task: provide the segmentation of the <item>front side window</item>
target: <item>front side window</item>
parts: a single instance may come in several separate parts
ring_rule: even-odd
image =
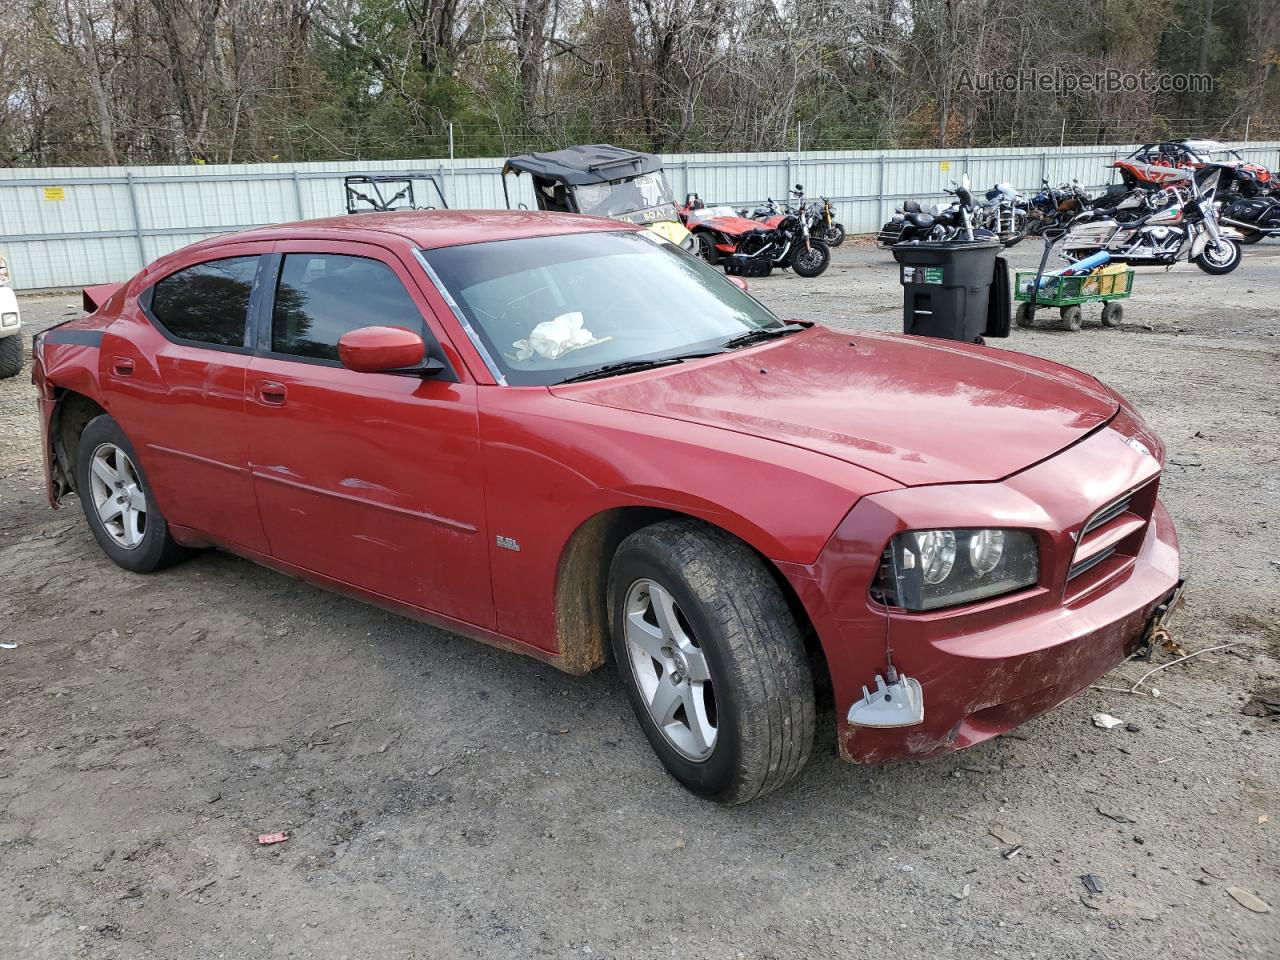
[[[610,364],[631,360],[644,361],[722,350],[727,341],[756,330],[786,328],[767,309],[704,262],[640,232],[593,232],[470,244],[424,251],[423,255],[511,385],[547,385]]]
[[[423,317],[393,269],[380,261],[362,257],[324,253],[289,253],[284,256],[275,298],[272,318],[271,351],[276,353],[335,361],[339,360],[338,341],[345,333],[366,326],[392,326],[403,327],[425,336]]]
[[[245,347],[249,306],[259,260],[256,255],[205,262],[176,272],[160,281],[152,289],[150,311],[162,327],[174,337],[213,345]]]

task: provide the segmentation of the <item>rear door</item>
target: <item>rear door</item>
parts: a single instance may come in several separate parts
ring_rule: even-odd
[[[388,598],[486,628],[495,625],[487,554],[475,384],[441,350],[439,329],[415,278],[392,250],[353,242],[290,241],[277,244],[269,282],[271,291],[256,322],[257,354],[252,361],[246,389],[252,471],[259,508],[273,556],[285,563]],[[337,341],[344,332],[368,325],[404,326],[423,334],[430,355],[447,364],[447,372],[433,377],[348,371],[337,359]]]
[[[226,544],[266,554],[267,547],[249,471],[244,399],[246,371],[252,358],[251,305],[271,244],[238,244],[202,251],[160,278],[138,296],[137,307],[149,322],[113,325],[103,341],[101,383],[110,412],[132,441],[162,511],[171,524],[192,528]]]

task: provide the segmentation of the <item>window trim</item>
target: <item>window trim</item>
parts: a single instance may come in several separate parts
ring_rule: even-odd
[[[154,329],[167,340],[178,345],[244,355],[252,355],[255,324],[255,316],[264,278],[264,262],[271,254],[259,252],[215,256],[186,264],[152,281],[137,297],[139,307]],[[168,329],[155,313],[152,305],[155,288],[162,282],[182,272],[216,262],[256,256],[258,262],[250,292],[249,305],[246,312],[244,342],[240,346],[215,343],[178,336]]]
[[[432,329],[426,315],[413,297],[408,285],[386,258],[370,254],[374,248],[360,246],[360,252],[353,252],[349,249],[358,245],[342,242],[343,250],[326,250],[319,247],[333,241],[315,241],[313,249],[294,249],[276,250],[263,256],[264,261],[270,261],[268,271],[261,271],[255,281],[255,293],[262,284],[260,304],[251,311],[252,336],[247,338],[252,343],[247,352],[263,358],[348,370],[340,360],[281,352],[272,349],[273,319],[276,295],[285,257],[291,255],[343,256],[375,261],[387,267],[402,287],[420,316],[422,328],[420,333],[426,346],[425,356],[443,363],[443,369],[425,380],[458,383],[460,379],[441,342]],[[290,246],[306,245],[306,241],[290,240]],[[410,376],[411,372],[399,373],[388,372],[383,375]]]

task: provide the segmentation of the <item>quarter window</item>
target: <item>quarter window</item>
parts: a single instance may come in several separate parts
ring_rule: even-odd
[[[421,313],[396,275],[385,263],[371,259],[343,254],[285,254],[273,308],[271,352],[338,361],[338,339],[349,331],[371,325],[404,327],[426,337]]]
[[[179,271],[158,282],[153,289],[150,306],[151,313],[166,331],[177,338],[215,345],[245,347],[249,306],[259,259],[257,255],[205,262]]]

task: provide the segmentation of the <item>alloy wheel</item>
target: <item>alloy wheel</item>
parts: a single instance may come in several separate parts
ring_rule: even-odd
[[[90,467],[91,495],[98,517],[107,533],[116,544],[126,549],[135,549],[142,543],[146,530],[147,508],[146,496],[137,469],[127,454],[113,443],[102,443],[93,451]]]
[[[634,582],[627,593],[624,634],[632,672],[650,716],[671,746],[685,758],[695,761],[706,760],[714,750],[718,732],[718,716],[712,679],[707,661],[686,618],[669,591],[650,579],[641,579]]]

